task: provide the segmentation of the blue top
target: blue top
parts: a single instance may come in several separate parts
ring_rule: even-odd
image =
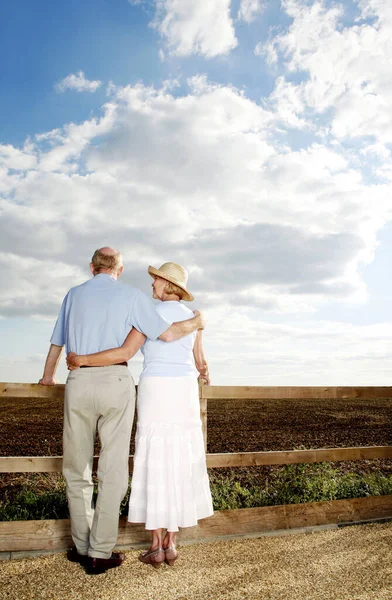
[[[166,343],[158,339],[153,341],[147,339],[141,349],[144,356],[144,364],[140,379],[147,376],[166,377],[193,376],[197,375],[193,353],[193,348],[196,337],[196,332],[194,332],[170,343]],[[178,301],[164,301],[157,306],[157,310],[164,318],[170,322],[177,322],[186,320],[194,317],[194,312]]]
[[[101,273],[81,285],[71,288],[65,297],[51,339],[51,343],[60,346],[66,345],[66,352],[75,352],[79,354],[89,354],[121,346],[133,326],[151,339],[155,339],[171,326],[172,322],[165,319],[158,313],[154,304],[143,292],[136,288],[120,283],[108,274]]]

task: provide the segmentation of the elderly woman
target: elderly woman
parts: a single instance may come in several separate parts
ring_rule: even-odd
[[[203,352],[201,331],[190,334],[177,341],[166,343],[159,340],[151,341],[138,331],[133,329],[121,348],[109,350],[85,356],[71,354],[68,360],[70,369],[82,366],[103,366],[128,360],[143,343],[144,364],[138,388],[136,444],[128,520],[135,523],[145,523],[145,528],[153,533],[150,549],[138,557],[143,562],[158,567],[163,561],[172,566],[179,555],[176,549],[176,537],[179,527],[190,527],[196,525],[197,521],[213,514],[201,427],[196,369],[204,381],[209,384],[208,368]],[[156,269],[150,266],[148,272],[153,278],[153,298],[161,301],[157,308],[160,314],[169,321],[182,321],[193,317],[194,313],[181,302],[195,299],[187,289],[187,271],[179,265],[169,262]]]

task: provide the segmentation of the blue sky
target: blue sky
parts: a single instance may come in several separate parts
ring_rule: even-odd
[[[149,18],[146,12],[123,1],[92,1],[80,2],[72,0],[66,3],[50,2],[39,0],[35,2],[17,0],[11,3],[3,3],[0,7],[0,19],[1,25],[0,50],[3,58],[1,66],[2,92],[0,102],[2,113],[10,116],[1,122],[1,137],[10,143],[22,144],[27,136],[60,127],[67,122],[87,119],[93,110],[98,112],[105,99],[105,89],[100,90],[96,95],[57,95],[53,84],[70,73],[84,69],[91,79],[114,80],[119,85],[143,79],[150,83],[161,76],[155,33],[148,27]]]
[[[307,0],[160,0],[71,0],[67,3],[16,0],[0,5],[0,223],[2,243],[0,309],[0,379],[4,381],[34,381],[39,378],[51,330],[62,298],[68,289],[88,277],[88,263],[94,248],[106,244],[118,246],[125,258],[124,281],[150,292],[146,266],[171,260],[185,264],[198,305],[209,318],[205,338],[215,383],[286,385],[388,384],[392,364],[389,263],[392,246],[392,120],[389,108],[392,97],[389,57],[392,51],[392,17],[383,0],[345,0],[338,2]],[[136,377],[140,369],[140,356],[131,367]],[[66,374],[63,362],[58,372],[63,380]]]
[[[194,55],[181,58],[172,57],[167,63],[161,61],[158,54],[161,38],[149,24],[154,20],[154,3],[149,1],[133,5],[125,0],[87,0],[83,2],[72,0],[66,3],[49,2],[41,0],[32,3],[27,0],[17,0],[0,5],[1,36],[0,40],[2,93],[0,99],[0,110],[9,116],[1,122],[0,139],[9,143],[22,144],[27,136],[53,129],[71,121],[79,121],[89,118],[92,112],[99,114],[100,108],[105,101],[105,86],[93,95],[56,95],[53,83],[71,73],[83,70],[91,80],[101,80],[107,84],[112,81],[117,85],[133,84],[141,80],[147,86],[172,77],[179,77],[183,80],[198,72],[206,73],[213,81],[232,84],[245,89],[248,95],[256,100],[273,89],[274,76],[260,68],[260,62],[249,51],[249,46],[255,46],[262,35],[267,36],[270,25],[287,21],[276,3],[270,4],[263,20],[253,27],[245,23],[239,23],[236,34],[243,42],[228,56],[218,56],[213,61]],[[238,12],[239,2],[233,2],[231,8],[233,15]]]

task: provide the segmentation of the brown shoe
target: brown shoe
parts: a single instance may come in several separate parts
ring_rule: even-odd
[[[67,559],[72,562],[78,563],[84,566],[87,562],[88,556],[86,555],[79,554],[76,548],[77,547],[73,547],[67,551]]]
[[[86,572],[89,574],[97,574],[104,573],[106,570],[117,567],[121,565],[125,559],[125,555],[122,553],[117,553],[113,552],[110,558],[106,559],[101,558],[89,557],[86,564]]]
[[[165,559],[166,563],[170,566],[173,566],[178,557],[178,553],[174,545],[172,545],[165,549]]]
[[[163,548],[159,548],[155,550],[150,550],[142,553],[138,557],[140,561],[146,564],[151,564],[154,568],[158,568],[164,562],[165,558],[165,553]]]

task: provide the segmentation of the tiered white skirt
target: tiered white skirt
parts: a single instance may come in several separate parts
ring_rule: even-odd
[[[144,523],[147,530],[162,528],[175,532],[180,527],[190,527],[196,525],[198,520],[211,516],[213,512],[212,502],[207,471],[201,423],[197,381],[195,377],[146,377],[141,379],[138,388],[138,417],[135,452],[128,520],[134,523]]]

